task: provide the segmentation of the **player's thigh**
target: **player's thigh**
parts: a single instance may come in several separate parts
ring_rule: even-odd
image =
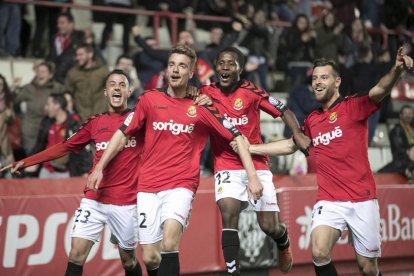
[[[380,223],[379,207],[377,199],[373,199],[366,201],[353,203],[353,208],[349,212],[347,218],[348,227],[351,229],[352,241],[355,250],[357,254],[370,258],[381,257],[381,246]]]
[[[128,250],[134,250],[137,244],[138,240],[138,224],[137,209],[135,204],[133,205],[125,205],[119,206],[115,205],[111,205],[107,222],[112,234],[115,236],[118,241],[118,246],[123,249]]]
[[[263,190],[262,197],[257,202],[251,201],[254,205],[255,212],[262,212],[260,211],[271,212],[279,212],[280,210],[278,204],[275,186],[273,182],[273,174],[268,170],[257,170],[257,174],[260,181],[263,186]],[[247,180],[247,174],[246,177]]]
[[[182,236],[183,232],[183,227],[181,223],[174,219],[168,219],[164,221],[163,226],[163,235],[162,246],[162,250],[167,252],[176,251],[178,250],[180,240]]]
[[[248,202],[247,185],[247,179],[246,174],[244,170],[224,170],[218,171],[215,175],[215,194],[216,202],[224,198],[233,198],[241,201]]]
[[[73,224],[70,236],[73,238],[75,237],[80,238],[94,242],[99,242],[100,237],[106,223],[107,219],[107,206],[96,201],[83,198],[81,201],[80,206],[75,212],[73,219]]]
[[[162,202],[159,197],[158,193],[152,193],[138,192],[137,197],[137,204],[138,226],[138,233],[139,241],[141,245],[158,243],[158,241],[162,240],[162,236],[161,213]]]
[[[336,202],[320,201],[316,203],[312,212],[312,226],[311,231],[312,253],[315,258],[329,256],[332,249],[335,244],[347,227],[343,212],[348,207],[344,204]]]
[[[195,194],[191,191],[187,189],[183,188],[177,188],[169,190],[158,193],[162,202],[161,215],[161,221],[162,225],[167,219],[172,219],[178,221],[182,226],[182,228],[186,228],[188,226],[190,214],[192,207],[192,203],[194,199]]]
[[[222,228],[225,229],[236,229],[238,228],[238,224],[239,218],[241,211],[246,207],[243,205],[247,205],[247,202],[243,202],[239,200],[234,198],[226,197],[227,198],[222,198],[219,200],[217,202],[221,215],[222,219]]]
[[[69,260],[74,263],[81,265],[85,263],[91,249],[95,242],[81,238],[76,237],[72,237],[71,240],[71,249],[69,255]]]

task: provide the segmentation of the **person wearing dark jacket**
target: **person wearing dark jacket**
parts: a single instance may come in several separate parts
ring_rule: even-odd
[[[389,136],[391,147],[392,157],[392,161],[379,170],[380,173],[398,173],[405,176],[405,171],[410,161],[408,157],[407,152],[414,143],[414,126],[413,124],[414,112],[413,108],[409,105],[403,105],[400,110],[400,122],[390,131]]]
[[[47,112],[47,116],[42,119],[39,130],[36,145],[33,149],[30,155],[35,154],[47,148],[63,141],[74,134],[78,129],[81,124],[66,112],[67,101],[63,94],[51,94],[48,98],[45,108]],[[49,162],[45,162],[39,173],[39,178],[59,178],[83,176],[89,171],[92,163],[92,155],[90,151],[84,149],[78,154],[72,153],[55,160]]]

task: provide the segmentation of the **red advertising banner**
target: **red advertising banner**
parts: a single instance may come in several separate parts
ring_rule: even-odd
[[[70,248],[69,234],[74,212],[79,206],[85,179],[74,179],[54,180],[26,179],[0,180],[0,275],[38,275],[63,274],[66,268],[67,258]],[[203,178],[193,206],[189,227],[185,230],[180,248],[181,270],[183,274],[192,274],[219,271],[225,271],[221,250],[221,220],[214,198],[214,178]],[[408,258],[414,261],[414,210],[411,203],[414,196],[414,186],[405,185],[385,185],[381,183],[378,188],[382,228],[382,248],[383,258]],[[312,185],[315,176],[307,176],[302,178],[277,177],[275,182],[280,189],[279,200],[282,221],[288,225],[295,264],[311,264],[310,237],[311,212],[316,196],[316,187]],[[99,242],[93,247],[84,270],[84,275],[124,275],[117,248],[109,242],[110,232],[106,228]],[[334,260],[354,260],[354,253],[345,236],[341,238],[334,250]],[[252,235],[246,235],[242,242],[244,251],[253,253],[256,245],[251,239]]]

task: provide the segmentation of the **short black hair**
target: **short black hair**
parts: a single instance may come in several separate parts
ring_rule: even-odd
[[[241,68],[243,69],[245,64],[245,58],[243,53],[237,48],[232,46],[230,46],[223,48],[219,53],[220,56],[223,52],[231,52],[236,54],[237,56],[237,60]]]
[[[315,69],[317,67],[321,67],[329,65],[333,68],[333,72],[335,77],[340,77],[340,72],[338,64],[333,60],[332,59],[320,58],[321,59],[316,59],[313,64],[313,69]]]
[[[66,17],[68,21],[72,23],[74,22],[74,18],[72,14],[69,12],[64,12],[66,13],[61,13],[57,16],[60,17]]]
[[[404,109],[409,109],[414,110],[413,106],[406,104],[404,104],[400,109],[399,114],[401,115],[402,114]]]
[[[121,59],[126,59],[133,60],[132,57],[126,54],[122,54],[119,56],[118,57],[115,64],[118,65]]]
[[[66,110],[67,106],[67,101],[63,93],[53,93],[48,96],[51,97],[54,103],[59,104],[62,109],[65,110]]]
[[[128,81],[128,84],[130,84],[130,79],[127,73],[126,74],[123,70],[119,69],[115,69],[113,70],[107,75],[104,82],[105,85],[111,75],[124,75]]]

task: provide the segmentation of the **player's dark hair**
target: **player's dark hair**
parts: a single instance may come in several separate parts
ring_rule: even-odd
[[[185,55],[190,58],[190,64],[191,68],[193,68],[196,62],[197,58],[195,51],[186,45],[178,44],[178,45],[172,48],[169,52],[168,59],[173,54],[181,54]]]
[[[225,52],[231,52],[236,54],[237,56],[237,61],[242,69],[244,68],[245,62],[245,57],[243,53],[237,48],[232,46],[227,46],[229,47],[226,47],[219,52],[219,56],[220,55]],[[217,60],[216,61],[217,63]]]
[[[51,97],[54,103],[59,104],[62,109],[65,110],[66,110],[67,106],[67,101],[63,93],[53,93],[48,96]]]
[[[104,82],[106,85],[106,83],[111,75],[121,75],[125,76],[128,82],[128,87],[130,83],[130,79],[129,77],[123,70],[119,69],[115,69],[111,71],[106,77]]]
[[[330,60],[323,58],[319,58],[321,59],[316,59],[313,64],[313,69],[317,68],[315,67],[331,66],[333,70],[333,73],[335,77],[340,77],[340,72],[339,67],[335,61],[330,59]]]

